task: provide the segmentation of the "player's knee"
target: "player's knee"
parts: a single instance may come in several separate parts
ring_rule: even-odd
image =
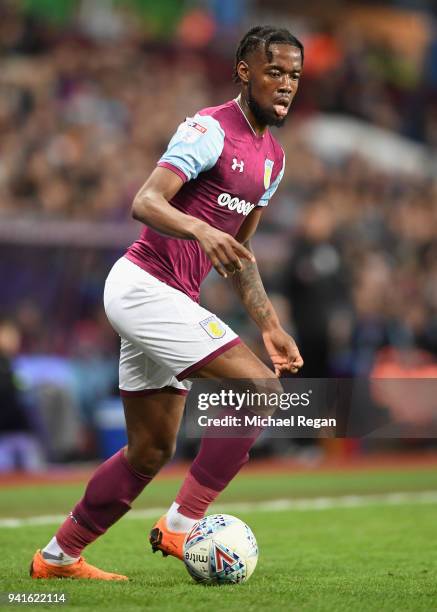
[[[127,457],[130,464],[138,471],[143,474],[152,475],[156,474],[171,458],[174,454],[176,445],[174,440],[158,440],[153,442],[148,441],[128,445]]]
[[[258,381],[262,387],[265,392],[272,394],[279,394],[283,392],[283,387],[279,379],[275,378],[268,378],[268,379],[260,381]]]
[[[176,442],[170,440],[163,443],[155,446],[155,451],[158,457],[161,462],[161,465],[163,465],[173,457],[175,453],[176,447]]]
[[[250,401],[249,410],[257,414],[264,416],[268,416],[274,413],[279,404],[275,400],[275,396],[279,396],[283,391],[282,385],[278,379],[274,378],[269,378],[265,379],[253,379],[251,382],[252,392]]]

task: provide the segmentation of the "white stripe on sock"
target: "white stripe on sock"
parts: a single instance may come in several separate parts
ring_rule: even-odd
[[[166,514],[166,518],[167,526],[170,531],[177,532],[186,532],[190,530],[192,526],[196,523],[198,519],[189,518],[181,514],[178,510],[180,505],[175,502],[173,502]]]

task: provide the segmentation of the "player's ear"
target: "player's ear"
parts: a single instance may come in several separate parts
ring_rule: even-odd
[[[247,63],[242,60],[238,63],[237,68],[237,73],[240,79],[240,80],[243,84],[247,84],[249,80],[249,67]]]

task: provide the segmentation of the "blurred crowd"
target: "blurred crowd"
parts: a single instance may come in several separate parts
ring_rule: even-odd
[[[307,377],[369,375],[386,347],[392,347],[391,361],[420,371],[421,365],[437,362],[437,178],[389,172],[352,153],[331,159],[316,154],[299,132],[300,122],[319,112],[348,114],[420,142],[431,152],[437,152],[437,87],[426,71],[431,57],[425,54],[415,71],[397,48],[373,44],[352,31],[324,31],[308,36],[308,59],[292,118],[278,134],[286,153],[286,173],[280,189],[267,210],[254,247],[267,288],[287,327],[298,337],[306,365],[302,374]],[[132,198],[153,168],[177,124],[202,107],[219,104],[237,94],[231,83],[231,57],[214,49],[200,53],[172,44],[145,42],[137,30],[117,40],[97,41],[74,29],[57,36],[44,25],[18,13],[11,2],[0,9],[0,219],[27,219],[33,223],[45,219],[127,222]],[[53,354],[75,361],[76,374],[96,379],[86,387],[96,393],[77,399],[84,415],[91,410],[94,398],[107,396],[116,386],[116,342],[101,310],[101,291],[106,270],[119,254],[108,246],[105,252],[60,252],[39,247],[39,256],[70,271],[71,283],[57,271],[57,279],[64,284],[62,310],[54,283],[50,294],[32,288],[49,282],[43,269],[34,270],[27,289],[11,279],[11,292],[16,291],[17,302],[2,313],[17,330],[22,343],[17,354]],[[204,286],[203,301],[237,329],[258,353],[266,358],[255,330],[245,318],[229,286],[212,274]],[[8,277],[23,266],[23,246],[1,245],[0,271]],[[32,259],[32,247],[25,252]]]
[[[12,2],[0,9],[0,51],[3,57],[0,77],[0,123],[1,145],[0,174],[0,215],[5,216],[74,219],[125,219],[133,196],[162,153],[177,123],[201,107],[220,103],[236,93],[230,82],[232,58],[222,55],[216,47],[199,53],[176,44],[146,42],[135,30],[117,40],[97,41],[74,28],[56,35],[45,25],[16,11]],[[386,44],[369,42],[357,31],[344,28],[335,32],[315,32],[304,37],[306,48],[305,73],[293,113],[295,119],[322,111],[353,115],[424,142],[431,148],[437,149],[437,88],[428,64],[434,65],[432,47],[419,61]],[[295,178],[289,164],[284,182],[292,188]],[[285,147],[293,132],[292,125],[280,135]],[[371,170],[365,169],[360,180],[366,181]]]
[[[126,218],[133,196],[155,164],[176,121],[184,116],[188,109],[205,106],[209,101],[204,73],[195,63],[170,64],[164,55],[143,53],[136,46],[91,48],[85,43],[72,40],[55,46],[48,52],[35,56],[12,55],[4,62],[0,82],[1,180],[0,214],[21,217],[25,215],[40,218],[83,219],[104,220]]]

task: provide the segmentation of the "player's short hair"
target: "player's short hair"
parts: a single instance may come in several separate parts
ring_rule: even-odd
[[[263,46],[269,61],[271,61],[271,53],[269,50],[270,44],[288,44],[297,48],[300,50],[303,64],[304,58],[304,48],[302,43],[285,28],[279,28],[272,26],[267,25],[263,26],[255,26],[248,31],[240,41],[236,51],[234,68],[233,73],[233,80],[238,83],[240,79],[237,72],[237,67],[239,62],[246,59],[247,55],[261,46]]]

